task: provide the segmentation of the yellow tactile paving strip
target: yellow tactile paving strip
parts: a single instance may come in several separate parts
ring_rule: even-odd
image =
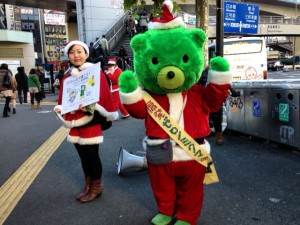
[[[0,225],[2,225],[10,214],[21,198],[25,193],[34,180],[45,165],[52,155],[58,148],[68,133],[68,129],[64,127],[60,127],[57,131],[36,150],[24,163],[0,188]]]

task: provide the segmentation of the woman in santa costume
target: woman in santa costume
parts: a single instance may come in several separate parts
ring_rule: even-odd
[[[70,73],[65,75],[61,83],[58,101],[58,105],[54,107],[54,111],[63,121],[66,127],[71,128],[66,140],[74,144],[81,160],[82,167],[85,177],[85,185],[83,191],[75,197],[75,198],[83,203],[89,202],[100,196],[102,193],[101,179],[102,175],[102,166],[99,154],[99,144],[103,142],[102,129],[101,124],[92,120],[96,118],[95,114],[98,113],[107,119],[107,121],[111,121],[117,118],[117,112],[114,113],[112,97],[104,73],[100,70],[100,93],[99,100],[96,104],[94,114],[90,113],[87,108],[80,105],[77,110],[67,113],[62,116],[60,114],[62,106],[62,103],[64,84],[65,79],[71,76],[78,77],[79,72],[93,65],[92,63],[87,63],[86,61],[89,56],[89,49],[87,45],[81,41],[75,40],[77,41],[72,41],[65,47],[65,51],[72,65]]]
[[[120,118],[124,119],[129,117],[129,115],[127,111],[123,105],[120,99],[119,92],[119,88],[118,81],[119,77],[122,72],[122,70],[117,66],[115,58],[110,58],[108,62],[108,65],[107,76],[109,79],[111,83],[111,92],[113,96],[114,106],[116,111],[119,109],[122,115],[122,117]]]

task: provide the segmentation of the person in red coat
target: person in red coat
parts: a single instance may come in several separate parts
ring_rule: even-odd
[[[114,110],[112,97],[104,73],[100,70],[100,93],[99,100],[95,105],[95,111],[92,115],[87,109],[87,108],[80,105],[78,109],[60,116],[64,122],[65,126],[70,128],[70,131],[67,137],[67,141],[73,143],[79,155],[85,177],[85,185],[83,191],[75,197],[75,198],[83,203],[89,202],[100,196],[103,190],[101,185],[102,171],[102,164],[99,155],[99,144],[103,142],[102,129],[101,124],[93,122],[96,112],[106,118],[107,121],[111,121],[116,119],[118,115]],[[65,80],[69,77],[74,76],[74,77],[78,76],[79,72],[95,64],[85,62],[89,56],[89,49],[87,45],[80,41],[71,41],[65,48],[65,52],[66,52],[72,65],[73,65],[69,73],[65,75],[61,83],[58,101],[58,105],[54,107],[54,112],[60,115],[62,107],[62,103],[64,84]]]
[[[114,109],[116,110],[120,110],[122,117],[120,118],[124,119],[129,117],[129,114],[123,105],[120,99],[119,90],[118,80],[120,75],[122,72],[122,71],[116,64],[116,60],[115,58],[111,58],[110,60],[109,58],[108,65],[107,76],[109,79],[111,83],[111,90],[113,97],[114,105]]]

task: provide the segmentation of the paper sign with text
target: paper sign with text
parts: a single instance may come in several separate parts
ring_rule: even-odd
[[[95,103],[99,101],[100,85],[100,63],[98,63],[93,66],[89,67],[78,74],[78,76],[71,76],[64,80],[63,89],[62,102],[62,106],[61,115],[78,109],[80,104],[86,106]]]

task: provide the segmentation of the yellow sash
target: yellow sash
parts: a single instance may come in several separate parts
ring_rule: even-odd
[[[219,182],[218,176],[214,165],[211,157],[201,145],[200,145],[182,129],[158,103],[146,92],[144,91],[143,97],[146,103],[148,112],[151,116],[172,139],[194,159],[199,163],[206,167],[206,173],[204,181],[205,184],[209,184]]]

